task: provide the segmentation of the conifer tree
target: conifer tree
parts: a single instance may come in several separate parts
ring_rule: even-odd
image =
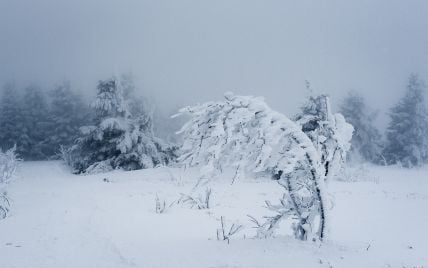
[[[11,84],[6,84],[3,88],[0,103],[0,147],[3,151],[7,150],[17,144],[17,153],[21,154],[23,153],[23,149],[22,145],[27,143],[26,129],[24,125],[23,118],[20,96],[18,95],[15,87]]]
[[[376,120],[377,113],[372,111],[366,104],[365,99],[358,92],[350,92],[348,94],[340,106],[340,111],[347,121],[352,124],[354,128],[354,132],[351,143],[351,148],[350,157],[356,159],[360,159],[374,163],[380,163],[382,160],[382,150],[381,135],[374,123],[375,118]]]
[[[21,141],[22,157],[26,160],[40,160],[47,159],[50,154],[49,144],[48,139],[51,126],[52,127],[49,115],[48,105],[45,94],[39,87],[33,85],[26,88],[24,94],[22,108],[24,128],[23,134],[25,137],[24,141]]]
[[[387,142],[385,147],[384,154],[389,164],[393,164],[400,163],[406,167],[418,166],[422,164],[427,160],[428,154],[428,129],[427,110],[425,104],[425,84],[417,75],[412,74],[409,78],[405,95],[390,111],[390,122],[387,131]]]
[[[69,82],[64,82],[56,87],[51,93],[50,114],[50,119],[53,126],[52,130],[49,134],[49,146],[51,149],[51,155],[56,155],[59,151],[61,146],[70,146],[78,136],[80,127],[87,125],[90,121],[90,115],[88,107],[83,101],[80,96],[72,91]]]
[[[113,78],[105,81],[100,81],[97,88],[97,96],[92,105],[95,115],[95,125],[81,128],[81,133],[75,145],[64,151],[64,158],[74,170],[77,173],[93,173],[111,170],[118,168],[129,170],[154,167],[158,165],[167,164],[175,157],[175,148],[169,146],[153,135],[151,125],[151,118],[145,114],[134,116],[130,112],[128,104],[131,96],[124,97],[124,89],[119,79]]]

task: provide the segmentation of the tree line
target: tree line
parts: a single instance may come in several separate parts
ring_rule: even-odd
[[[8,149],[16,145],[16,152],[20,158],[27,160],[39,160],[54,159],[59,157],[60,145],[71,145],[79,133],[79,128],[91,122],[92,116],[87,104],[81,96],[72,90],[69,83],[65,82],[57,86],[52,90],[47,92],[39,87],[34,85],[26,87],[23,91],[10,84],[3,86],[0,102],[0,146],[3,151]]]
[[[426,86],[423,80],[413,73],[408,80],[405,93],[397,103],[393,105],[388,114],[390,118],[388,126],[384,135],[382,135],[375,123],[377,112],[370,108],[366,103],[365,99],[359,94],[355,92],[350,92],[340,105],[340,112],[345,116],[346,120],[354,126],[351,151],[348,157],[360,159],[376,164],[388,165],[397,164],[407,167],[419,166],[428,162],[428,114],[426,104]]]
[[[10,84],[3,85],[0,103],[0,148],[4,151],[16,145],[16,151],[20,157],[26,160],[36,160],[57,159],[64,156],[62,148],[69,148],[82,140],[86,134],[81,131],[89,131],[83,126],[95,126],[100,124],[103,119],[120,116],[133,122],[135,128],[135,121],[140,122],[138,128],[153,136],[153,128],[163,129],[163,137],[172,137],[176,129],[172,127],[174,121],[170,120],[167,124],[154,124],[167,119],[149,110],[143,99],[136,96],[134,84],[131,77],[122,77],[100,81],[97,88],[97,96],[95,100],[100,106],[96,107],[70,87],[70,84],[65,82],[58,85],[52,90],[46,91],[37,86],[28,86],[23,90],[19,90]],[[428,119],[425,96],[426,92],[426,86],[423,80],[413,73],[409,78],[404,96],[389,111],[390,120],[384,136],[376,125],[377,112],[368,106],[363,96],[356,92],[350,92],[343,100],[339,106],[339,111],[354,128],[351,151],[348,157],[354,160],[361,160],[383,165],[398,164],[408,167],[419,166],[428,162]],[[127,110],[123,112],[102,110],[107,108],[111,109],[120,104]],[[110,102],[111,107],[101,106],[102,102]],[[147,163],[136,167],[148,166]]]

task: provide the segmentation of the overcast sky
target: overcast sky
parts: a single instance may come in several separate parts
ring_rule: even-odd
[[[294,112],[305,93],[305,79],[310,80],[314,89],[332,94],[336,102],[347,90],[354,89],[364,93],[373,107],[385,110],[402,95],[408,74],[414,71],[428,81],[428,0],[339,0],[335,1],[321,0],[306,1],[266,0],[97,0],[0,0],[0,83],[10,80],[20,83],[37,82],[48,85],[67,78],[77,87],[87,92],[94,92],[96,81],[123,72],[132,72],[146,94],[153,94],[162,105],[168,107],[220,98],[223,92],[231,90],[241,94],[264,95],[273,108],[287,113]]]

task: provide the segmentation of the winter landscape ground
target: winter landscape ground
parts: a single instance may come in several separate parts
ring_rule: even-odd
[[[247,214],[259,219],[270,213],[263,207],[265,200],[275,201],[281,197],[283,189],[275,181],[261,178],[241,178],[232,184],[228,174],[212,181],[208,187],[212,188],[211,208],[202,210],[190,208],[189,204],[170,204],[180,198],[181,194],[190,194],[196,180],[193,172],[174,168],[159,168],[127,172],[119,171],[88,176],[72,175],[62,162],[21,162],[15,180],[9,185],[8,192],[12,208],[10,216],[0,222],[0,267],[35,268],[60,267],[410,267],[428,267],[428,234],[425,229],[428,219],[428,167],[410,170],[397,167],[361,167],[348,171],[348,181],[332,181],[329,186],[329,192],[333,201],[330,240],[323,243],[297,240],[286,233],[289,228],[281,228],[272,239],[253,239],[255,232]],[[227,227],[234,223],[243,225],[242,230],[232,237],[229,244],[225,241],[217,241],[216,233],[223,215]],[[164,213],[156,213],[156,197],[168,205]]]

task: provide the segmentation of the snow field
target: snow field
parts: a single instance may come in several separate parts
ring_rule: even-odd
[[[179,199],[181,194],[190,194],[196,181],[196,170],[184,172],[180,169],[162,168],[129,172],[115,171],[110,173],[87,176],[73,176],[61,162],[27,162],[20,165],[17,180],[10,185],[8,190],[12,203],[11,215],[0,223],[0,268],[17,267],[169,267],[428,267],[428,253],[426,224],[428,220],[428,169],[406,170],[394,167],[370,167],[366,178],[355,182],[334,181],[328,186],[333,200],[330,241],[323,244],[299,241],[290,236],[287,222],[283,223],[275,238],[269,239],[252,239],[256,231],[246,215],[251,215],[259,219],[271,213],[264,207],[265,199],[275,203],[282,195],[283,189],[273,181],[267,179],[241,178],[231,185],[230,175],[224,175],[192,195],[203,194],[207,186],[212,189],[211,208],[206,210],[191,209],[189,204],[169,204]],[[225,216],[227,228],[233,223],[243,225],[243,229],[231,238],[230,243],[216,240],[216,231],[220,226],[220,216]],[[156,196],[167,204],[166,213],[156,214]]]

